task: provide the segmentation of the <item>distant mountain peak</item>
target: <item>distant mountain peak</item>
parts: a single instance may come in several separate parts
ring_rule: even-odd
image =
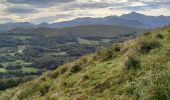
[[[128,14],[137,14],[137,15],[141,13],[134,12],[132,12]]]
[[[121,15],[124,16],[146,16],[146,15],[139,13],[135,12],[131,12],[131,13]]]
[[[42,25],[49,25],[49,23],[45,22],[41,22],[43,23],[37,24],[41,26]]]

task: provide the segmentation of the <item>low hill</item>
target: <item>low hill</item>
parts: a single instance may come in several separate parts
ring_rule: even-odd
[[[62,36],[69,35],[77,37],[115,37],[119,35],[133,34],[137,34],[143,31],[143,29],[133,28],[121,26],[117,26],[103,25],[87,25],[85,26],[81,26],[66,28],[57,29],[55,28],[40,28],[24,29],[15,29],[8,32],[9,33],[19,33],[32,34],[36,34],[40,33],[45,35],[48,36]]]
[[[21,85],[15,88],[11,89],[1,92],[0,97],[1,100],[49,100],[57,100],[55,99],[64,100],[126,100],[170,100],[170,26],[164,26],[166,27],[156,29],[145,33],[141,35],[135,39],[119,44],[113,44],[113,46],[109,48],[104,48],[97,50],[95,54],[90,54],[70,63],[67,63],[55,70],[47,72],[41,76],[36,79]]]

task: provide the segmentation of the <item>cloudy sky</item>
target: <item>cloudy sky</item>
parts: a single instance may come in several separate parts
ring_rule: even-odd
[[[31,22],[36,23],[47,22],[51,23],[55,22],[59,22],[69,20],[80,17],[103,17],[113,15],[120,15],[132,12],[133,11],[149,15],[157,16],[161,15],[170,16],[170,0],[0,0],[0,23],[13,22]]]

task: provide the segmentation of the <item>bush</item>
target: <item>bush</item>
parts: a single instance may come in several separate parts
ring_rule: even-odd
[[[151,34],[151,32],[146,32],[142,35],[147,36]]]
[[[111,52],[109,51],[107,50],[109,49],[103,48],[99,49],[96,51],[95,57],[94,55],[94,60],[106,60],[111,57]]]
[[[156,37],[159,39],[163,39],[163,35],[159,34],[158,33]]]
[[[113,44],[112,49],[112,50],[116,52],[120,52],[122,45],[120,44]]]
[[[68,69],[68,67],[66,66],[62,66],[60,69],[60,74],[64,74]]]
[[[84,56],[79,59],[77,63],[81,65],[85,65],[91,63],[93,60],[93,55],[89,55],[91,54]]]
[[[146,53],[151,52],[149,51],[160,46],[160,43],[159,42],[155,40],[150,40],[152,41],[142,41],[138,43],[139,48],[138,48],[141,53]]]
[[[88,80],[90,78],[89,75],[84,75],[82,78],[82,80]]]
[[[116,56],[116,53],[120,51],[120,47],[119,46],[115,44],[116,45],[114,45],[110,48],[109,49],[105,48],[101,48],[100,50],[97,50],[95,55],[94,56],[94,60],[100,60],[104,61],[112,58]]]
[[[47,73],[47,77],[48,77],[52,79],[57,78],[59,75],[60,74],[58,70],[57,70]]]
[[[140,61],[133,55],[126,55],[124,59],[124,63],[123,63],[125,68],[128,69],[132,69],[130,68],[134,69],[139,68],[140,64],[139,66]]]
[[[79,72],[81,69],[80,65],[73,65],[75,66],[71,67],[71,72],[74,73]]]
[[[48,93],[50,86],[46,84],[42,85],[42,86],[40,90],[41,96],[43,96],[47,93]]]

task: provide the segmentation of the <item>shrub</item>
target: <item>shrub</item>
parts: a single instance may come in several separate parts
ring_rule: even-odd
[[[120,51],[120,47],[116,45],[113,45],[112,47],[108,49],[104,48],[102,48],[96,51],[96,54],[94,56],[94,60],[99,60],[104,61],[112,58],[116,56],[116,52],[119,52]]]
[[[60,74],[58,70],[57,70],[47,73],[47,77],[48,77],[52,79],[57,78],[59,75]]]
[[[120,52],[122,45],[120,44],[113,44],[112,49],[112,50],[116,52]]]
[[[163,35],[159,34],[158,33],[156,37],[159,39],[163,39]]]
[[[114,50],[114,51],[119,52],[120,50],[120,48],[119,47],[115,47]]]
[[[71,67],[71,72],[74,73],[79,72],[81,69],[80,65],[73,65],[75,66]]]
[[[147,36],[151,34],[151,32],[146,32],[142,35]]]
[[[160,46],[160,43],[158,41],[154,40],[149,40],[151,41],[142,41],[138,43],[139,48],[138,48],[141,53],[146,53],[151,52],[149,51]]]
[[[90,78],[89,75],[85,74],[87,75],[83,75],[82,80],[88,80]]]
[[[85,56],[84,56],[80,58],[80,63],[84,64],[88,63],[88,58]]]
[[[134,69],[139,68],[140,64],[139,66],[140,61],[133,55],[126,55],[124,59],[124,62],[123,63],[125,68],[128,69],[132,69],[130,68]]]
[[[102,48],[97,50],[95,55],[94,58],[96,60],[106,60],[106,58],[110,57],[108,58],[110,58],[111,55],[107,55],[110,54],[107,52],[109,52],[106,48]],[[106,56],[107,56],[108,57],[106,57]]]
[[[49,86],[45,84],[43,85],[42,86],[40,90],[41,96],[43,96],[47,93],[48,93],[50,86]]]
[[[62,66],[60,69],[60,74],[64,74],[68,69],[68,67],[66,66]]]

